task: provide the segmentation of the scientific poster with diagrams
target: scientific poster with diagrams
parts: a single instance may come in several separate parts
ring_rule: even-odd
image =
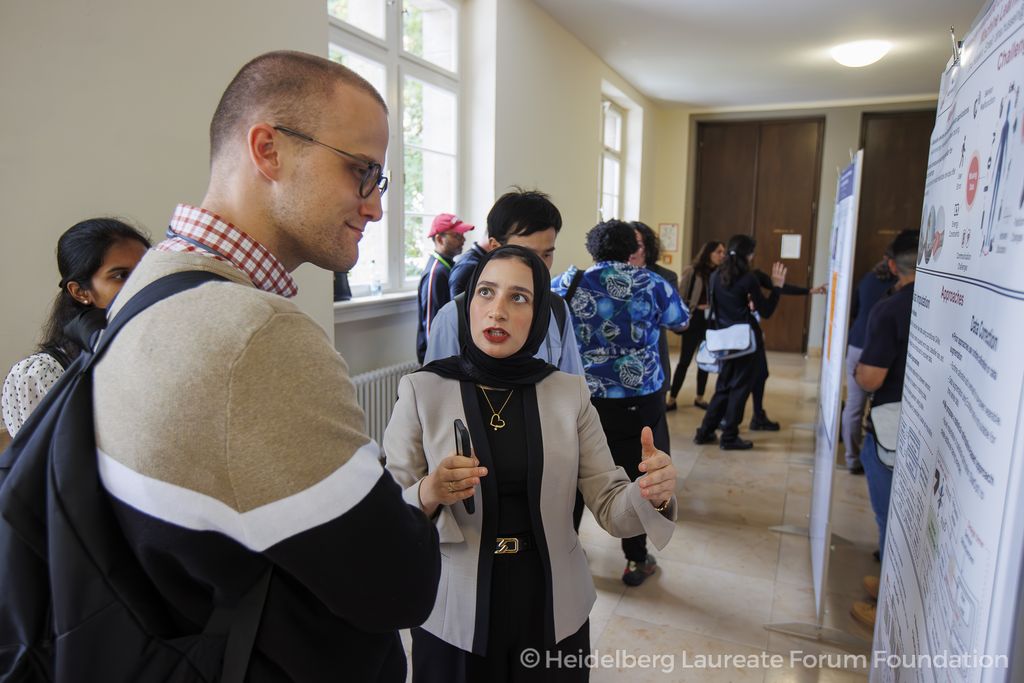
[[[1024,1],[999,0],[990,4],[965,37],[959,64],[953,62],[943,75],[927,173],[910,340],[874,643],[877,665],[872,672],[871,681],[1008,681],[1024,551],[1024,467],[1021,412],[1024,371],[1024,102]]]
[[[859,151],[851,164],[841,172],[837,187],[837,196],[831,232],[827,314],[820,380],[818,421],[816,433],[812,496],[809,522],[812,574],[818,623],[822,624],[827,573],[827,562],[831,545],[830,516],[837,448],[839,441],[839,418],[842,384],[845,371],[845,352],[852,288],[852,276],[858,212],[863,151]]]

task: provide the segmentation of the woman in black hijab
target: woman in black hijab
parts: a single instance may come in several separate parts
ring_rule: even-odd
[[[434,609],[424,626],[413,629],[413,682],[586,681],[590,673],[586,663],[568,656],[589,652],[589,613],[596,596],[586,559],[573,526],[572,514],[577,487],[600,525],[617,537],[648,534],[659,548],[667,543],[675,526],[675,470],[668,455],[654,448],[650,429],[644,435],[643,476],[634,482],[614,464],[583,377],[565,374],[533,356],[545,338],[550,310],[547,268],[535,254],[517,246],[496,249],[482,259],[470,282],[460,325],[461,355],[433,362],[402,380],[395,410],[383,440],[388,469],[405,491],[405,499],[435,519],[441,542],[442,572]],[[461,418],[471,432],[472,454],[454,455],[453,423]],[[473,497],[473,513],[461,503]]]

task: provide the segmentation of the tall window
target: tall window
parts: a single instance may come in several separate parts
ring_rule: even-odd
[[[459,213],[458,197],[460,158],[457,144],[459,87],[457,41],[459,0],[328,0],[330,58],[356,71],[377,88],[389,105],[392,135],[386,167],[391,183],[384,197],[384,219],[369,226],[360,244],[360,259],[348,276],[354,295],[370,293],[371,285],[379,282],[385,290],[394,291],[414,287],[433,247],[425,235],[434,216],[442,212]]]
[[[624,124],[625,114],[623,109],[609,100],[603,100],[602,105],[602,154],[600,178],[600,193],[601,201],[599,209],[602,221],[622,217],[621,207],[623,192]]]

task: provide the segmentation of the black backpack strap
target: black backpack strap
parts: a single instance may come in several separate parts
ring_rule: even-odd
[[[565,300],[560,297],[552,297],[550,300],[552,313],[557,325],[560,339],[563,338],[567,313]]]
[[[571,305],[571,301],[586,271],[578,268],[571,281],[564,298],[566,302]]]
[[[262,615],[273,567],[268,567],[233,608],[221,607],[216,608],[207,623],[204,634],[227,634],[222,664],[220,683],[243,683],[248,667]]]
[[[110,321],[102,333],[89,361],[83,370],[87,369],[101,357],[113,339],[124,325],[141,312],[155,303],[171,296],[211,281],[226,281],[227,278],[212,272],[195,270],[174,273],[154,281],[144,287],[129,300]]]
[[[698,276],[696,269],[695,268],[691,276],[688,289],[684,299],[684,303],[689,304],[690,299],[692,295],[696,280]]]
[[[458,335],[457,339],[463,339],[467,333],[465,327],[468,316],[465,309],[466,294],[465,290],[452,299],[455,303],[456,307],[457,327]]]

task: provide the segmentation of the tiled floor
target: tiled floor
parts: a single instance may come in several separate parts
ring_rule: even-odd
[[[640,588],[626,588],[619,579],[624,563],[617,540],[609,538],[587,514],[581,531],[600,598],[591,616],[592,647],[603,654],[619,650],[636,655],[674,655],[670,666],[664,656],[645,668],[608,667],[593,670],[592,682],[684,681],[866,681],[866,671],[840,667],[859,663],[842,650],[765,630],[765,623],[815,623],[809,544],[806,538],[769,531],[770,526],[785,524],[806,526],[809,513],[819,359],[770,353],[771,376],[766,399],[768,414],[783,425],[779,433],[741,433],[756,442],[753,451],[725,452],[714,445],[694,446],[690,439],[704,412],[692,406],[693,380],[690,376],[680,396],[680,409],[669,414],[674,460],[681,476],[679,526],[670,544],[656,555],[661,569]],[[824,625],[870,642],[871,634],[847,614],[851,601],[864,598],[861,576],[879,573],[871,554],[876,547],[877,535],[863,477],[836,472],[832,519],[833,531],[851,544],[837,543],[830,559]],[[758,666],[710,668],[742,659]],[[824,662],[835,667],[802,666],[805,654],[809,665]],[[773,666],[773,654],[781,655],[782,666]]]
[[[594,668],[591,681],[621,683],[666,681],[838,682],[867,680],[864,668],[841,668],[858,662],[839,649],[765,630],[765,624],[815,621],[808,539],[774,532],[768,527],[785,524],[806,526],[810,502],[819,359],[787,354],[769,354],[771,374],[766,401],[768,414],[783,425],[780,432],[740,433],[756,442],[753,451],[723,452],[715,445],[695,446],[690,439],[704,412],[693,406],[693,370],[680,396],[680,409],[669,414],[674,460],[680,476],[678,526],[670,545],[656,553],[659,571],[640,588],[627,588],[620,579],[624,563],[618,539],[610,538],[587,512],[580,530],[599,597],[591,614],[591,648],[623,665]],[[837,542],[830,560],[824,625],[870,642],[871,632],[853,621],[848,612],[851,601],[866,598],[861,587],[862,575],[879,573],[871,554],[877,543],[877,532],[870,509],[864,478],[836,472],[832,518],[833,532],[850,543]],[[650,655],[646,667],[630,666],[629,656]],[[820,661],[832,666],[814,666]]]

